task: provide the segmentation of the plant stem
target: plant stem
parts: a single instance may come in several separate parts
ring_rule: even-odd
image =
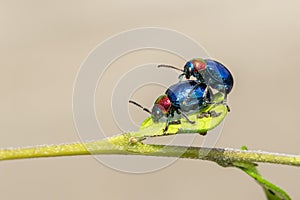
[[[224,167],[231,166],[236,162],[258,162],[279,164],[296,166],[300,166],[300,155],[293,155],[274,153],[259,151],[245,150],[226,148],[211,148],[195,147],[173,146],[146,144],[139,142],[130,142],[133,134],[127,133],[103,140],[84,143],[76,143],[56,145],[49,145],[32,147],[4,149],[0,150],[0,160],[7,160],[31,158],[48,157],[65,156],[88,155],[94,154],[98,155],[105,154],[139,155],[146,156],[176,157],[193,159],[197,159],[213,161]]]

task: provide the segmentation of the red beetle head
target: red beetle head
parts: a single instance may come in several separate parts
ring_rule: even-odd
[[[164,94],[157,98],[152,109],[151,115],[152,113],[152,118],[154,122],[158,122],[160,118],[167,114],[171,107],[171,103],[168,97]]]

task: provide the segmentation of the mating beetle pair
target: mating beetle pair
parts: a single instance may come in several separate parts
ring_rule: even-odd
[[[128,101],[142,108],[151,115],[153,122],[157,123],[162,120],[166,120],[166,125],[163,132],[167,131],[170,124],[176,124],[180,123],[180,120],[172,121],[175,113],[184,117],[186,121],[192,124],[196,122],[189,120],[188,114],[201,111],[209,105],[222,103],[226,105],[229,112],[229,108],[226,103],[227,94],[230,93],[233,86],[233,78],[229,70],[222,64],[216,61],[208,59],[201,59],[197,58],[191,60],[186,63],[183,70],[169,65],[160,65],[157,67],[164,67],[171,68],[184,72],[179,76],[180,82],[171,86],[170,86],[164,94],[157,98],[152,109],[152,112],[133,101]],[[223,93],[225,99],[221,102],[215,102],[213,90]],[[198,116],[213,116],[217,113],[209,112],[202,115]],[[181,81],[184,76],[187,80],[193,77],[197,80],[191,80]]]
[[[198,81],[198,85],[195,86],[195,89],[199,84],[204,83],[210,88],[216,89],[218,91],[223,93],[224,95],[224,104],[226,104],[227,96],[231,91],[233,86],[233,77],[229,70],[222,64],[216,61],[210,59],[206,59],[196,58],[191,60],[186,63],[183,70],[180,69],[176,67],[168,65],[160,65],[157,67],[163,67],[172,68],[183,72],[179,77],[180,81],[184,76],[186,79],[190,79],[190,77],[195,77]],[[189,99],[189,94],[187,98],[185,101],[186,103]],[[228,111],[230,111],[229,106],[227,106]]]

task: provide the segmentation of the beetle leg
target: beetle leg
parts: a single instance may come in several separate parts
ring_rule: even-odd
[[[204,101],[206,105],[213,105],[214,108],[216,106],[222,104],[226,106],[228,112],[230,112],[230,108],[228,104],[227,103],[227,93],[224,93],[224,100],[217,102],[212,101],[214,100],[209,101],[206,97],[209,90],[208,87],[210,86],[207,86],[207,87],[204,94]]]
[[[218,102],[214,102],[210,103],[213,104],[215,106],[222,104],[226,106],[228,112],[232,111],[231,110],[225,99],[223,100]],[[226,96],[225,97],[226,99]]]
[[[187,105],[187,103],[189,100],[191,95],[194,91],[195,90],[196,90],[198,86],[199,88],[200,83],[197,83],[188,94],[186,98],[183,102],[183,105]]]
[[[214,104],[213,101],[214,100],[208,100],[207,95],[208,93],[212,93],[211,88],[208,84],[205,90],[204,89],[203,98],[206,105]],[[189,93],[187,97],[183,102],[183,105],[187,105],[188,100],[189,102],[190,97],[194,90],[198,89],[196,88],[200,86],[201,82],[200,82],[196,84]],[[211,95],[211,98],[213,98],[213,95]]]
[[[167,132],[168,129],[170,125],[177,125],[182,123],[180,122],[182,121],[178,120],[171,121],[169,117],[166,122],[166,127],[162,130],[164,131],[164,135],[168,135]]]
[[[208,111],[208,114],[211,115],[209,116],[213,118],[218,117],[223,113],[221,112],[217,113],[216,111],[212,110],[213,111]]]
[[[207,106],[208,105],[214,104],[213,97],[213,95],[211,94],[213,94],[210,86],[208,84],[203,94],[203,100]],[[207,97],[207,94],[210,93],[211,98],[210,101]]]
[[[217,113],[217,112],[213,110],[211,111],[203,112],[197,115],[197,118],[201,119],[204,118],[208,118],[209,117],[214,118],[218,117],[223,113],[221,112]]]
[[[189,123],[193,124],[196,122],[191,120],[190,120],[187,115],[187,114],[182,111],[178,109],[181,114]]]
[[[179,82],[181,82],[185,74],[183,73],[178,76]]]
[[[221,85],[223,86],[220,86],[217,90],[224,94],[224,100],[219,103],[221,103],[225,105],[227,109],[228,112],[232,111],[231,110],[227,103],[227,98],[228,94],[226,93],[227,87],[225,85]]]
[[[225,91],[223,104],[227,107],[227,111],[230,112],[230,108],[227,103],[227,94]]]
[[[166,121],[166,125],[164,129],[163,130],[163,131],[165,135],[167,131],[170,123],[170,118],[168,117]]]
[[[179,120],[173,120],[175,121],[171,121],[170,120],[169,125],[173,124],[176,125],[181,124],[181,121]]]
[[[197,118],[201,119],[202,118],[206,118],[210,117],[209,113],[207,112],[202,112],[202,113],[197,115]]]

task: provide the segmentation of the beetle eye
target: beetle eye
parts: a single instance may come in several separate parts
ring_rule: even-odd
[[[152,119],[154,122],[158,122],[160,118],[161,119],[163,116],[163,114],[161,108],[158,107],[160,106],[154,105],[152,109]]]
[[[189,79],[191,75],[194,68],[192,63],[191,62],[187,62],[185,66],[184,67],[184,72],[187,80],[188,79]]]

